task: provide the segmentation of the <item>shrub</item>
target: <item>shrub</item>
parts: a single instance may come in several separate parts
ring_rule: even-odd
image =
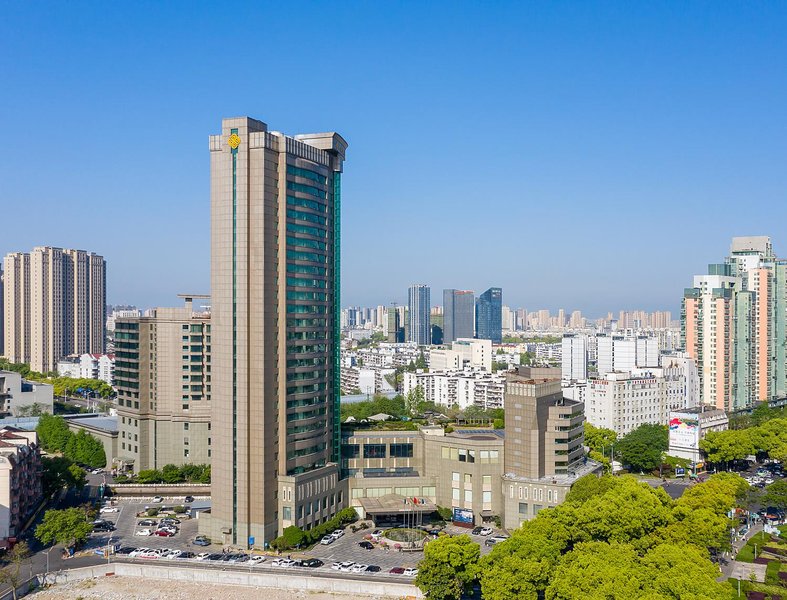
[[[177,514],[181,514],[186,512],[186,507],[182,505],[178,505],[173,508],[173,511]]]
[[[154,517],[158,516],[159,512],[159,508],[149,508],[146,513],[148,517]]]

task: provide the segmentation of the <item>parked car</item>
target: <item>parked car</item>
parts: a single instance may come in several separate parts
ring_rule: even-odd
[[[403,574],[405,571],[406,570],[402,567],[395,567],[391,569],[390,569],[389,573],[394,574]]]
[[[478,526],[474,528],[473,528],[471,532],[474,535],[480,535],[482,531],[485,528]]]
[[[405,569],[403,574],[406,576],[411,577],[415,577],[418,573],[418,569],[416,568],[408,568],[406,569]]]
[[[275,566],[285,567],[289,567],[296,566],[296,561],[292,559],[283,558],[278,561],[278,563],[274,560],[271,564]]]
[[[184,502],[187,504],[194,502],[194,497],[189,495],[184,498]]]
[[[351,572],[355,564],[353,561],[348,561],[340,564],[340,566],[339,571],[344,572]]]
[[[490,546],[492,546],[497,543],[505,541],[510,538],[507,537],[509,536],[500,535],[497,535],[490,537],[485,540],[485,545]]]
[[[117,513],[119,512],[119,508],[111,506],[105,506],[100,509],[99,513],[102,514],[113,513]]]
[[[371,533],[371,537],[374,539],[378,539],[382,536],[383,532],[384,531],[380,529],[376,529]]]
[[[178,518],[172,517],[166,517],[161,520],[161,523],[172,524],[181,524],[181,522]]]
[[[252,566],[258,565],[262,563],[266,560],[265,556],[258,555],[254,555],[249,558],[249,564]]]
[[[368,565],[358,563],[360,564],[356,564],[351,567],[350,572],[359,573],[366,571],[368,567]]]
[[[203,546],[203,547],[208,546],[212,543],[211,542],[210,540],[206,538],[198,536],[193,542],[194,545]]]
[[[162,558],[167,559],[174,559],[181,555],[182,551],[181,550],[173,549],[174,550],[170,550],[162,555]]]
[[[117,555],[129,555],[137,549],[134,547],[122,547],[114,552]]]
[[[196,555],[195,558],[197,560],[205,560],[212,554],[208,552],[204,552]]]
[[[337,529],[330,534],[334,539],[338,539],[344,535],[344,531],[340,529]]]
[[[182,559],[190,559],[195,558],[195,554],[193,552],[187,551],[183,551],[175,558]]]
[[[93,532],[110,532],[116,529],[114,525],[110,523],[102,523],[98,524],[94,524],[93,528]]]
[[[369,565],[366,570],[366,572],[380,572],[381,568],[380,566],[376,565]]]
[[[172,537],[176,534],[170,530],[166,529],[158,529],[153,532],[154,535],[162,537]]]
[[[320,567],[324,565],[323,561],[315,558],[311,558],[300,561],[300,566],[314,568]]]
[[[141,548],[138,548],[129,553],[130,558],[131,557],[135,557],[142,553],[149,551],[151,549],[144,547]]]
[[[342,562],[333,562],[330,568],[337,571],[340,570]]]
[[[370,542],[365,540],[360,542],[359,541],[359,546],[364,549],[369,550],[374,550],[374,545]]]
[[[205,560],[212,561],[218,561],[222,560],[224,555],[220,553],[212,553],[207,556]]]
[[[154,519],[145,519],[140,521],[136,524],[140,527],[155,527],[158,525],[158,521]]]
[[[326,535],[321,539],[320,544],[323,545],[328,545],[334,542],[336,538],[330,535]]]
[[[156,496],[151,500],[155,503],[163,503],[164,499],[162,496]]]
[[[483,527],[479,533],[483,536],[488,536],[492,534],[493,533],[493,529],[489,527]]]

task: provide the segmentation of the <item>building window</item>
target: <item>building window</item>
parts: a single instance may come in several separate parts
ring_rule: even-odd
[[[390,457],[395,458],[408,458],[413,457],[413,443],[401,443],[399,444],[390,444]]]
[[[452,498],[455,502],[460,500],[460,490],[457,488],[453,488],[452,491]]]
[[[548,490],[547,493],[547,501],[551,503],[552,501],[553,503],[553,494],[552,490]]]
[[[292,516],[292,511],[291,507],[287,506],[283,506],[282,509],[282,518],[285,520],[291,520]]]
[[[350,459],[358,458],[360,455],[360,448],[359,444],[343,444],[342,447],[342,454],[343,458]]]
[[[464,483],[467,484],[471,484],[472,482],[472,474],[468,473],[465,473],[464,476]]]
[[[534,504],[533,509],[533,516],[537,515],[543,508],[543,506],[541,505]]]
[[[371,458],[386,458],[386,444],[364,444],[364,458],[368,459]]]
[[[484,504],[490,504],[492,501],[492,492],[490,491],[483,491],[482,494],[482,500]]]
[[[460,476],[459,472],[453,472],[452,475],[452,481],[455,482],[459,482],[460,480]]]
[[[467,503],[471,503],[473,494],[472,490],[465,490],[464,493],[464,501]]]
[[[523,515],[527,515],[528,513],[528,505],[529,504],[520,502],[519,505],[519,514]]]

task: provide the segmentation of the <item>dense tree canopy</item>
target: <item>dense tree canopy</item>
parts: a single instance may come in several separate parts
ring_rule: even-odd
[[[787,418],[772,418],[763,422],[759,425],[743,429],[733,429],[717,432],[708,432],[700,443],[701,450],[706,454],[708,461],[715,463],[725,463],[731,461],[744,459],[749,456],[758,453],[765,453],[774,459],[782,461],[787,460]]]
[[[769,506],[773,506],[784,509],[787,508],[787,480],[782,479],[767,486],[761,500],[764,505]]]
[[[424,557],[419,566],[419,571],[415,581],[416,585],[430,598],[437,600],[460,600],[463,592],[477,576],[480,551],[479,545],[472,541],[468,535],[452,536],[441,537],[427,544],[424,551]]]
[[[603,454],[610,450],[612,446],[617,440],[617,434],[611,429],[597,427],[586,421],[584,422],[584,440],[586,445],[593,451],[598,452]]]
[[[72,461],[95,468],[106,466],[106,454],[102,443],[96,438],[83,430],[75,434],[69,429],[65,419],[61,416],[45,414],[40,417],[36,430],[42,447],[51,452],[59,452]]]
[[[669,441],[667,426],[655,424],[643,424],[624,436],[615,446],[616,452],[623,464],[628,466],[632,471],[647,472],[658,469],[661,464],[663,453],[668,449]]]
[[[57,543],[72,545],[84,542],[92,531],[93,527],[91,523],[87,521],[84,511],[78,508],[71,508],[63,510],[47,510],[42,521],[35,530],[35,537],[44,544]]]
[[[554,508],[542,510],[535,519],[525,522],[508,541],[496,544],[491,553],[478,561],[478,576],[484,600],[535,600],[541,596],[551,600],[600,599],[670,599],[717,600],[730,598],[730,588],[715,581],[719,570],[708,558],[708,550],[727,548],[730,524],[725,513],[739,502],[747,487],[740,477],[720,473],[688,489],[683,500],[674,501],[660,488],[653,488],[631,476],[616,477],[591,475],[578,481],[564,503]],[[455,593],[459,588],[443,560],[419,573],[416,583],[430,597],[453,598],[457,596],[435,596],[429,591],[441,586]]]

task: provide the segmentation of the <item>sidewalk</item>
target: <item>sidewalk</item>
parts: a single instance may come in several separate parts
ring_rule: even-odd
[[[738,563],[735,558],[740,550],[746,543],[752,537],[763,530],[763,527],[761,523],[757,523],[750,528],[744,538],[734,540],[732,544],[732,550],[731,555],[728,560],[727,564],[722,567],[722,576],[720,580],[725,580],[732,576],[733,572],[736,571],[740,572],[743,568],[750,566],[749,563]],[[725,552],[725,559],[727,556]]]

